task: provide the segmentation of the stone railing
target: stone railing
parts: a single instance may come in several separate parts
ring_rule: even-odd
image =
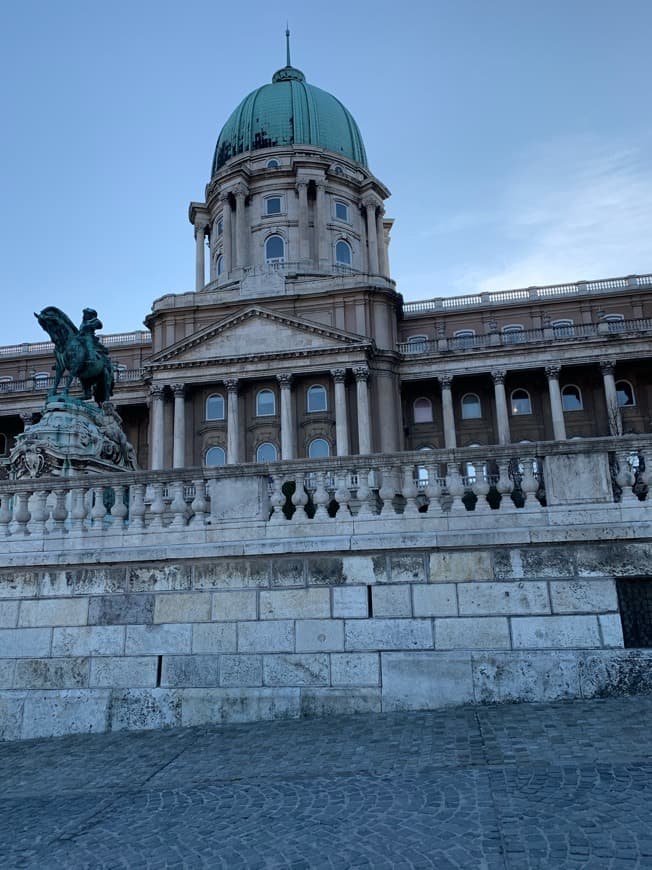
[[[398,352],[408,356],[428,355],[473,349],[483,349],[553,341],[564,341],[580,339],[601,338],[615,336],[630,337],[637,334],[652,334],[652,318],[640,318],[634,319],[585,324],[571,324],[564,326],[548,326],[541,329],[495,332],[482,335],[451,337],[443,337],[436,339],[422,339],[410,342],[402,342],[397,345]]]
[[[102,335],[98,335],[103,344],[113,347],[127,345],[151,345],[151,335],[149,331],[142,330],[125,333]],[[44,342],[24,343],[6,346],[0,346],[0,356],[40,355],[53,352],[54,346],[52,342]]]
[[[0,394],[7,393],[30,392],[44,392],[50,389],[54,386],[54,375],[49,377],[31,378],[20,380],[10,380],[0,381]],[[135,369],[115,369],[115,381],[118,385],[123,383],[138,382],[142,381],[145,375],[145,370],[141,368]]]
[[[652,506],[648,491],[652,446],[651,436],[629,436],[621,438],[586,439],[579,442],[546,442],[493,447],[348,457],[209,469],[195,468],[158,472],[144,471],[69,479],[45,478],[0,482],[0,538],[5,554],[30,554],[35,560],[70,559],[70,549],[83,550],[88,558],[116,558],[115,552],[131,548],[185,548],[231,541],[261,552],[282,538],[290,539],[289,551],[307,551],[315,546],[315,538],[353,536],[363,541],[371,535],[378,546],[407,534],[457,530],[463,534],[510,528],[537,529],[599,522],[611,526],[642,521]]]
[[[583,281],[565,284],[529,287],[510,290],[485,292],[460,296],[438,297],[432,299],[405,303],[403,307],[404,314],[409,315],[433,311],[444,311],[491,305],[502,305],[518,302],[577,296],[598,295],[615,291],[624,291],[646,287],[652,287],[652,275],[648,274],[605,279],[593,281]]]

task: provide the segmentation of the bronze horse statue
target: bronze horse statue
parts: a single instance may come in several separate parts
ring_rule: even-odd
[[[107,350],[95,335],[95,330],[103,327],[94,309],[84,309],[82,323],[79,330],[65,313],[56,307],[48,306],[35,316],[41,326],[49,335],[55,346],[55,381],[49,395],[56,396],[59,384],[65,371],[68,375],[61,395],[67,396],[72,380],[77,376],[84,391],[83,400],[93,397],[98,406],[109,400],[113,392],[114,382],[113,366]]]

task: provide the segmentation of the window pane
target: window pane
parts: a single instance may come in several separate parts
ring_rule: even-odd
[[[265,200],[266,204],[266,213],[269,215],[276,214],[280,214],[281,210],[281,197],[270,197]]]
[[[433,418],[432,407],[431,401],[426,398],[420,398],[414,401],[414,423],[423,423],[432,422]]]
[[[225,465],[225,452],[222,447],[215,446],[208,449],[206,453],[204,462],[206,466],[210,466],[212,467]]]
[[[256,462],[275,462],[277,459],[277,451],[276,446],[268,442],[264,442],[258,446],[256,453]]]
[[[206,401],[206,420],[223,420],[225,407],[224,400],[221,395],[210,395]]]
[[[423,335],[409,337],[407,341],[408,346],[407,351],[409,353],[414,353],[425,352],[427,348],[427,336]]]
[[[579,388],[569,385],[562,388],[562,404],[564,411],[575,411],[582,410],[583,407],[581,395]]]
[[[279,236],[272,236],[267,239],[265,246],[266,260],[268,261],[276,261],[284,259],[284,240]]]
[[[324,411],[327,409],[327,399],[325,387],[319,385],[311,386],[308,392],[307,409],[309,412]]]
[[[275,398],[274,393],[270,390],[263,390],[258,393],[256,407],[256,412],[257,416],[270,416],[275,414]]]
[[[474,394],[467,394],[462,399],[462,419],[481,419],[481,405],[479,397]]]
[[[338,220],[348,221],[348,207],[345,203],[341,202],[336,202],[335,207],[335,215]]]
[[[274,168],[278,168],[279,166],[279,162],[275,159],[269,159],[267,163],[267,168],[273,169]]]
[[[217,272],[218,276],[222,274],[223,272],[224,261],[222,255],[219,255],[217,261]]]
[[[635,405],[634,393],[631,385],[626,381],[620,381],[616,383],[616,387],[618,404],[621,407]]]
[[[531,414],[531,405],[530,398],[527,392],[523,390],[516,390],[512,393],[511,402],[512,415],[525,414]]]
[[[339,241],[336,246],[336,261],[338,264],[350,266],[351,264],[351,250],[348,244],[343,241]]]
[[[309,458],[324,458],[330,456],[330,445],[325,439],[317,438],[310,442],[308,452]]]

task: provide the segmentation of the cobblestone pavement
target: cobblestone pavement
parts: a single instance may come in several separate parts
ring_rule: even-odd
[[[538,705],[462,708],[445,711],[286,721],[156,732],[75,736],[0,745],[0,865],[4,868],[319,868],[434,868],[438,870],[529,870],[533,868],[611,870],[652,867],[652,696]]]

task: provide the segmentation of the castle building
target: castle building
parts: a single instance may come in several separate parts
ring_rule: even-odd
[[[217,142],[204,200],[190,203],[189,214],[195,237],[195,291],[155,299],[142,331],[104,337],[116,365],[115,403],[143,468],[164,469],[497,444],[651,432],[652,421],[652,274],[405,302],[391,277],[389,244],[392,221],[384,211],[390,190],[369,170],[364,143],[355,120],[337,98],[307,82],[304,74],[289,63],[244,99],[225,122]],[[16,435],[38,415],[51,382],[52,346],[44,342],[0,347],[0,454],[7,458]]]

